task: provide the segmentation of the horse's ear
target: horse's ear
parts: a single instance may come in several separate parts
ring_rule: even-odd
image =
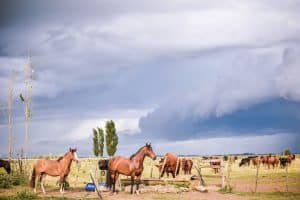
[[[72,150],[70,146],[69,150],[71,153]]]

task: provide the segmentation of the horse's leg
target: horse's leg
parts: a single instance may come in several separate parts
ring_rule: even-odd
[[[117,171],[115,174],[115,178],[114,187],[117,181],[118,181],[119,173]],[[116,194],[116,189],[115,192]]]
[[[43,172],[40,176],[40,180],[41,188],[44,194],[46,194],[44,186],[44,183],[45,179],[44,179],[46,176],[45,172],[44,174]]]
[[[141,174],[137,176],[136,181],[136,193],[139,194],[140,193],[139,189],[139,185],[141,180]]]
[[[176,174],[175,170],[173,171],[172,172],[172,177],[175,178],[175,174]]]
[[[115,191],[115,181],[116,183],[115,178],[115,172],[111,172],[111,180],[112,184],[111,182],[112,186],[111,184],[112,190],[111,192],[114,193]]]
[[[163,177],[165,172],[165,168],[163,168],[161,174],[160,173],[160,178],[162,178]]]
[[[60,177],[60,184],[61,182],[60,189],[60,193],[64,193],[64,183],[65,177],[66,176],[62,175]]]
[[[34,186],[34,193],[38,192],[37,191],[36,187],[37,187],[36,179],[39,178],[40,179],[41,174],[37,174],[35,178],[34,176],[34,180],[36,184]]]
[[[134,174],[132,174],[131,177],[131,191],[130,189],[131,193],[132,194],[133,194],[133,190],[134,180]]]

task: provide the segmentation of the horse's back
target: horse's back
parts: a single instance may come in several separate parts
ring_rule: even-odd
[[[42,159],[38,159],[40,160],[37,160],[34,166],[34,170],[35,169],[37,173],[41,173],[43,172],[52,176],[58,176],[59,174],[59,170],[58,161],[56,160]]]
[[[109,164],[109,169],[111,172],[118,171],[118,172],[126,175],[128,172],[129,174],[130,168],[130,159],[122,156],[116,156],[111,159],[110,160],[108,166]]]
[[[178,156],[177,156],[174,154],[169,152],[167,153],[166,153],[164,157],[167,158],[167,163],[172,164],[176,164],[177,162]]]

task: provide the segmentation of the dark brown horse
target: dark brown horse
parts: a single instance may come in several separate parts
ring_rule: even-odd
[[[0,159],[0,168],[3,167],[6,171],[9,175],[11,173],[11,169],[10,162],[5,160]]]
[[[191,174],[191,172],[193,165],[193,161],[191,159],[187,159],[183,158],[182,161],[182,169],[185,175],[187,174]]]
[[[111,175],[113,191],[112,190],[113,194],[115,191],[115,187],[116,181],[118,178],[119,174],[122,174],[127,176],[131,176],[131,194],[133,194],[134,177],[135,178],[136,176],[136,192],[138,193],[139,189],[139,185],[141,177],[144,167],[143,168],[143,163],[145,156],[147,156],[154,160],[156,159],[156,155],[153,150],[151,146],[151,144],[146,143],[146,145],[142,147],[134,154],[129,158],[121,156],[117,156],[110,159],[109,164],[109,171]]]
[[[77,150],[76,149],[72,149],[70,148],[68,152],[63,156],[61,157],[56,160],[42,159],[37,160],[33,168],[33,170],[30,184],[33,189],[34,187],[34,192],[36,192],[36,183],[35,185],[36,178],[39,178],[41,185],[42,190],[45,195],[45,193],[43,178],[47,175],[54,176],[60,176],[60,192],[63,193],[64,191],[65,180],[68,175],[70,171],[71,164],[73,160],[78,162],[78,157],[76,152]]]

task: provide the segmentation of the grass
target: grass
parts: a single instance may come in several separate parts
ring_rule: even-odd
[[[278,168],[274,169],[266,169],[262,166],[259,172],[258,189],[258,193],[253,193],[255,179],[256,169],[252,167],[239,167],[236,161],[231,167],[230,178],[231,176],[230,184],[233,189],[220,190],[220,193],[230,193],[237,194],[241,196],[249,196],[255,199],[300,199],[300,160],[298,156],[295,162],[293,162],[291,167],[289,167],[288,180],[288,188],[291,193],[285,193],[285,169]],[[95,174],[100,183],[106,179],[100,175],[97,163],[99,159],[97,158],[80,158],[80,164],[73,163],[71,167],[71,171],[68,177],[68,181],[71,188],[78,188],[83,189],[87,182],[91,182],[89,173],[91,172]],[[22,193],[24,189],[30,189],[26,186],[22,186],[23,189],[14,191],[15,186],[13,188],[5,190],[0,190],[0,200],[5,199],[17,199],[21,197],[25,199],[32,193]],[[214,174],[211,168],[203,168],[202,171],[203,178],[207,185],[220,185],[221,181],[220,174]],[[153,161],[147,157],[144,162],[144,169],[142,178],[150,178],[151,172],[152,170],[152,178],[158,178],[159,174],[158,169],[153,165]],[[36,160],[34,159],[30,159],[24,162],[24,167],[27,175],[24,179],[28,181],[29,180],[33,165]],[[58,188],[57,180],[60,178],[47,176],[45,186],[47,192],[47,188]],[[159,195],[152,195],[153,199],[170,199],[171,194],[161,194]],[[20,176],[15,173],[18,169],[18,164],[15,162],[11,165],[15,175]],[[45,198],[31,196],[32,199],[38,198],[39,199],[65,199],[65,198],[43,197]],[[181,174],[175,179],[185,180],[189,180],[189,177]],[[225,161],[225,175],[227,175],[227,165]],[[199,158],[195,157],[193,158],[194,164]],[[197,174],[196,170],[192,169],[192,174]],[[6,172],[1,169],[0,170],[0,175]],[[173,197],[176,198],[180,199],[177,194]],[[126,178],[126,176],[122,176],[119,178]],[[5,191],[13,191],[9,193]]]
[[[256,193],[244,192],[239,192],[234,194],[241,196],[251,197],[251,199],[256,200],[284,200],[288,199],[292,200],[296,200],[300,199],[300,193],[282,192],[260,192]]]

